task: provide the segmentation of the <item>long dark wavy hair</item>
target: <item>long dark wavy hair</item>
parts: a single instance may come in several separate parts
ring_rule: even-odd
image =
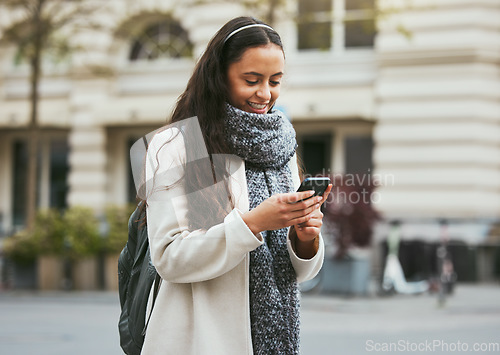
[[[189,227],[193,229],[207,229],[212,226],[223,221],[224,217],[234,208],[234,202],[228,187],[228,179],[231,175],[226,170],[225,159],[215,159],[215,154],[222,158],[224,154],[232,154],[225,139],[224,127],[226,114],[225,104],[229,101],[229,94],[227,82],[227,73],[230,65],[240,60],[246,50],[250,48],[262,46],[273,43],[284,49],[279,35],[274,30],[264,27],[252,27],[238,32],[228,38],[232,32],[242,27],[253,24],[264,24],[263,22],[251,17],[238,17],[226,23],[215,35],[209,43],[205,51],[197,63],[185,90],[180,96],[174,109],[170,122],[174,123],[196,116],[205,142],[189,139],[190,135],[184,135],[188,163],[184,170],[184,182],[188,204],[188,215]],[[204,149],[203,144],[208,152],[209,158],[195,161],[188,154]],[[206,189],[200,200],[200,195],[187,193]]]
[[[225,102],[228,102],[229,95],[227,83],[227,73],[229,65],[240,60],[244,52],[248,49],[273,43],[277,45],[283,50],[283,46],[279,35],[271,29],[263,27],[256,27],[248,28],[233,35],[226,42],[226,39],[233,31],[245,26],[253,24],[264,24],[263,22],[251,17],[238,17],[225,24],[215,35],[211,40],[197,64],[184,92],[179,98],[170,122],[176,122],[192,116],[197,116],[204,136],[208,152],[212,154],[221,153],[229,153],[224,137]]]

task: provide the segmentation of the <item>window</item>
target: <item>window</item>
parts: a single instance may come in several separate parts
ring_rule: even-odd
[[[171,20],[167,20],[160,23],[156,23],[145,30],[144,32],[134,39],[129,57],[130,61],[143,60],[155,60],[161,58],[173,58],[192,57],[193,47],[188,37],[188,33],[175,21]]]
[[[37,191],[37,206],[41,206],[41,196],[47,194],[47,205],[41,207],[47,207],[59,209],[63,209],[67,207],[66,202],[66,198],[68,190],[67,179],[69,170],[68,155],[69,149],[66,139],[52,138],[47,139],[41,139],[38,152],[37,177],[38,182]],[[13,198],[12,202],[13,218],[13,227],[24,226],[26,221],[26,190],[28,162],[28,145],[25,139],[20,139],[13,142],[13,164],[12,168],[13,180]],[[48,171],[48,175],[45,177],[42,171]]]
[[[348,174],[368,174],[371,172],[373,165],[372,161],[373,141],[372,136],[347,136],[344,141],[344,148],[345,172]]]
[[[67,179],[69,171],[68,155],[69,149],[68,143],[66,139],[55,139],[50,142],[50,179],[49,183],[50,201],[50,208],[65,209],[67,206],[66,198],[68,191],[68,186]]]
[[[301,0],[298,5],[298,10],[299,14],[298,21],[298,46],[300,50],[311,49],[321,49],[325,50],[330,48],[331,44],[332,33],[331,28],[332,24],[331,20],[332,0],[305,1]]]
[[[341,51],[347,48],[364,47],[373,47],[375,34],[375,23],[374,12],[375,0],[298,0],[298,19],[297,23],[298,35],[298,50],[308,50],[313,49],[322,50]]]
[[[332,138],[331,134],[311,134],[299,137],[299,146],[301,150],[299,155],[301,158],[303,164],[302,168],[304,169],[306,174],[312,175],[329,173],[330,166],[332,143]]]
[[[13,221],[14,226],[25,226],[26,210],[26,193],[28,152],[28,146],[25,141],[19,140],[13,143],[13,164],[12,168],[13,174],[13,194],[14,198],[12,199]]]
[[[345,45],[347,48],[352,47],[373,47],[375,33],[374,8],[374,0],[345,0],[346,9],[345,26]]]
[[[134,203],[138,202],[137,201],[137,191],[133,175],[130,154],[131,149],[135,142],[141,138],[134,137],[130,137],[127,141],[127,174],[128,178],[127,191],[127,202]]]

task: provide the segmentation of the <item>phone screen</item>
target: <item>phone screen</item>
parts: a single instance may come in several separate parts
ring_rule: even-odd
[[[315,192],[313,196],[322,196],[330,183],[330,179],[326,177],[310,177],[303,180],[297,192],[313,190]]]

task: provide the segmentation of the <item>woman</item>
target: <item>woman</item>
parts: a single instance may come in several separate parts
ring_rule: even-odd
[[[149,323],[143,349],[143,354],[297,354],[299,345],[299,317],[298,282],[313,278],[321,268],[324,254],[323,240],[320,235],[322,216],[319,208],[330,191],[331,185],[322,198],[310,198],[311,192],[294,192],[300,183],[295,153],[296,145],[294,129],[282,113],[274,109],[284,71],[284,53],[279,35],[270,27],[252,18],[240,17],[229,22],[220,29],[210,42],[178,102],[169,128],[155,135],[149,147],[145,178],[154,183],[147,201],[147,219],[152,261],[163,280]],[[186,118],[196,116],[203,139],[197,139],[183,123]],[[206,152],[207,159],[200,158]]]

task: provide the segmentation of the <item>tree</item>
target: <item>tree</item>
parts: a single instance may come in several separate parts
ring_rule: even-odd
[[[256,10],[261,14],[262,20],[272,26],[276,19],[276,14],[278,10],[286,5],[286,0],[244,0],[242,2],[245,7]]]
[[[256,17],[262,20],[271,26],[275,23],[276,15],[279,10],[283,10],[286,6],[287,2],[290,2],[290,0],[237,0],[236,3],[239,3]],[[213,4],[217,0],[195,0],[193,4]],[[218,2],[224,3],[228,3],[228,0],[219,0]]]
[[[90,15],[102,6],[97,1],[77,0],[68,1],[62,0],[0,0],[0,11],[10,10],[17,17],[7,28],[3,29],[0,38],[0,42],[15,45],[17,52],[16,57],[29,63],[30,73],[30,117],[27,129],[28,153],[28,162],[26,192],[26,225],[28,229],[32,230],[37,208],[37,155],[39,139],[38,109],[39,97],[39,84],[42,76],[41,65],[44,53],[51,52],[57,57],[63,57],[78,48],[70,43],[69,38],[63,38],[61,29],[67,30],[66,33],[73,33],[80,28],[94,28],[98,25],[92,22]]]

